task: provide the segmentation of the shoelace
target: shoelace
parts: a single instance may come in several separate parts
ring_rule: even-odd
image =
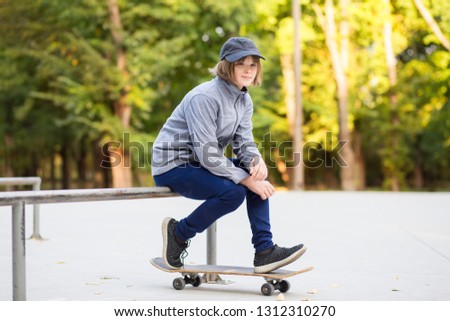
[[[185,244],[186,245],[181,254],[180,257],[182,263],[184,266],[184,260],[188,255],[188,251],[186,250],[190,245],[191,240],[190,239],[186,241]]]

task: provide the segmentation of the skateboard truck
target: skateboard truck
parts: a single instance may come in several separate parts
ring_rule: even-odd
[[[192,273],[182,273],[182,277],[175,278],[173,281],[173,287],[177,290],[183,290],[186,284],[190,284],[194,287],[199,287],[202,283],[202,279],[198,274]]]
[[[183,290],[187,283],[194,287],[198,287],[202,284],[206,283],[211,284],[220,284],[224,285],[229,284],[234,282],[224,280],[217,274],[210,273],[206,273],[202,276],[196,273],[182,273],[182,277],[174,278],[172,286],[177,290]]]
[[[280,279],[265,278],[266,282],[261,287],[261,291],[263,295],[268,296],[272,295],[276,289],[282,293],[285,293],[289,291],[290,287],[290,285],[289,281]]]

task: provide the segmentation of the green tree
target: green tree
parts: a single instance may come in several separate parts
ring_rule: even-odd
[[[120,186],[111,167],[117,159],[129,164],[126,185],[148,185],[151,179],[148,163],[151,144],[160,128],[187,91],[211,76],[207,70],[217,62],[220,47],[228,37],[239,35],[253,37],[265,56],[263,86],[250,89],[254,103],[254,137],[267,143],[263,145],[272,180],[279,185],[289,185],[292,164],[292,76],[293,26],[291,0],[238,1],[190,0],[118,0],[22,1],[0,0],[0,15],[0,171],[2,175],[39,175],[52,182],[52,187],[97,186]],[[347,124],[355,156],[354,170],[356,188],[391,188],[395,184],[400,189],[449,187],[449,123],[450,53],[411,0],[391,1],[392,50],[389,56],[395,63],[397,80],[392,82],[386,60],[386,43],[383,31],[389,15],[383,14],[385,6],[383,0],[354,1],[339,7],[338,2],[302,0],[301,45],[303,54],[302,83],[306,173],[307,188],[339,188],[340,164],[332,162],[339,133],[343,133],[337,106],[339,88],[333,78],[333,60],[327,45],[327,38],[315,8],[324,8],[325,3],[341,9],[335,11],[336,28],[344,26],[335,36],[341,55],[348,51],[347,69],[348,107]],[[423,2],[444,37],[450,36],[450,4],[445,0],[433,0]],[[75,185],[74,180],[85,181],[83,185]],[[137,143],[145,148],[135,148]]]
[[[126,150],[112,141],[122,143],[124,132],[130,132],[146,147],[152,140],[157,130],[184,93],[206,77],[208,68],[215,64],[220,46],[226,37],[239,33],[240,22],[248,17],[248,7],[235,0],[224,3],[213,1],[117,1],[102,2],[89,0],[64,2],[32,1],[19,2],[4,0],[1,7],[2,47],[8,48],[2,56],[2,63],[6,65],[12,62],[18,74],[16,83],[29,78],[31,85],[27,88],[20,83],[21,94],[17,96],[5,92],[10,88],[4,87],[4,101],[16,99],[13,106],[10,102],[3,118],[13,117],[17,109],[21,110],[21,118],[14,117],[12,124],[22,127],[24,118],[32,122],[34,112],[44,105],[46,110],[41,109],[43,122],[55,128],[59,134],[41,138],[52,146],[44,151],[63,158],[66,188],[71,178],[71,160],[91,154],[98,166],[101,160],[113,169],[112,186],[130,186],[130,175],[117,173],[114,162],[129,163]],[[4,139],[10,144],[3,150],[10,154],[19,150],[20,143],[25,140],[11,129],[5,128],[3,132],[8,133]],[[84,153],[80,151],[93,148],[94,152]],[[20,60],[26,61],[26,65],[18,66]],[[110,184],[107,174],[103,184]],[[31,147],[25,147],[26,152],[31,151]],[[37,168],[27,164],[25,168]],[[35,138],[29,136],[28,143]],[[54,145],[55,136],[59,143]],[[87,163],[81,159],[80,164]]]

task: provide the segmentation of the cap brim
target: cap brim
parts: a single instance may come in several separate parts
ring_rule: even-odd
[[[240,51],[229,55],[223,58],[230,62],[234,62],[244,57],[251,56],[256,56],[264,60],[265,60],[265,58],[257,52],[252,50],[248,50],[250,51]]]

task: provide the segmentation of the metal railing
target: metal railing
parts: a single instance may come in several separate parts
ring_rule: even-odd
[[[34,191],[39,191],[41,187],[41,177],[2,177],[0,180],[0,185],[10,186],[27,185],[32,185]],[[39,204],[34,204],[33,209],[33,232],[30,239],[37,240],[43,240],[40,234],[40,209]]]
[[[25,241],[25,204],[61,203],[117,200],[138,199],[168,197],[180,196],[168,188],[162,187],[148,187],[150,188],[96,189],[63,190],[27,191],[0,192],[0,206],[8,205],[12,207],[12,238],[13,282],[13,301],[26,300],[26,263],[25,250],[26,246]],[[216,224],[214,224],[207,229],[207,264],[216,264]]]

